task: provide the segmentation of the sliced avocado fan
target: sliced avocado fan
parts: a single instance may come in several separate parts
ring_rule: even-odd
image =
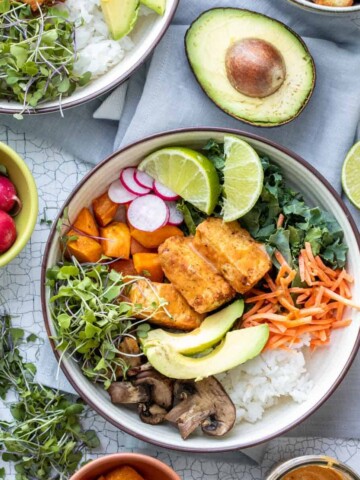
[[[142,4],[146,6],[154,11],[159,15],[163,15],[165,11],[166,7],[166,0],[140,0]]]
[[[170,378],[179,379],[193,379],[198,380],[227,371],[257,356],[261,353],[267,342],[269,335],[269,328],[267,324],[236,330],[227,333],[223,342],[208,355],[198,358],[189,357],[179,353],[169,344],[155,340],[145,343],[144,347],[144,352],[151,365],[162,374]]]
[[[139,7],[139,0],[101,0],[101,6],[104,17],[113,39],[118,40],[129,34],[135,26],[138,17]]]

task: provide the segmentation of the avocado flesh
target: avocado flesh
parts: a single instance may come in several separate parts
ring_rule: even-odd
[[[165,11],[166,7],[166,0],[140,0],[142,4],[146,6],[154,11],[159,15],[163,15]]]
[[[134,27],[138,16],[139,6],[139,0],[101,0],[101,6],[104,17],[113,39],[118,40],[130,33]]]
[[[300,38],[283,24],[275,20],[258,13],[245,10],[230,8],[215,8],[204,13],[191,25],[187,32],[185,41],[188,60],[198,81],[207,95],[222,109],[227,113],[248,123],[260,126],[276,126],[288,122],[300,113],[310,98],[315,82],[315,69],[313,60],[307,48]],[[267,41],[277,48],[282,55],[286,66],[286,75],[284,83],[277,91],[267,97],[261,98],[250,97],[242,94],[233,87],[228,79],[225,64],[226,50],[234,43],[245,38],[257,38]]]
[[[147,343],[144,350],[148,360],[153,367],[165,376],[176,379],[194,379],[198,380],[227,371],[259,355],[265,346],[269,336],[269,328],[267,323],[259,326],[236,330],[227,333],[224,341],[212,352],[208,355],[198,358],[188,357],[175,351],[171,345],[157,341]]]
[[[244,308],[244,304],[243,300],[237,300],[230,305],[218,312],[205,318],[200,327],[188,333],[169,333],[162,329],[157,329],[149,331],[146,339],[142,343],[146,346],[147,343],[155,341],[168,344],[177,352],[190,355],[203,351],[219,342],[233,325],[237,319],[241,317]]]

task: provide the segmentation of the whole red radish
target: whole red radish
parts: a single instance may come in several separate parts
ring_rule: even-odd
[[[0,253],[6,252],[12,246],[15,241],[17,236],[15,223],[11,216],[7,213],[1,210],[0,211]]]
[[[8,212],[14,208],[15,204],[18,205],[13,213],[15,215],[20,212],[21,206],[21,202],[17,195],[16,190],[14,185],[8,178],[4,176],[0,176],[0,210]]]

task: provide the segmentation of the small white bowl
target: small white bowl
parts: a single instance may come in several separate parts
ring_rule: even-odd
[[[80,105],[97,97],[109,91],[122,83],[130,77],[134,72],[146,59],[153,51],[165,33],[169,26],[175,13],[179,0],[167,0],[166,5],[166,10],[163,16],[155,15],[146,15],[139,17],[135,28],[131,34],[131,37],[134,42],[134,46],[126,55],[122,61],[106,73],[98,78],[92,81],[84,87],[78,89],[70,96],[63,99],[60,106],[62,110]],[[0,114],[14,114],[22,111],[22,105],[15,101],[9,102],[0,98]],[[45,103],[30,111],[30,114],[35,114],[55,112],[60,110],[59,101],[52,101]]]
[[[331,15],[346,16],[356,18],[360,18],[360,3],[356,3],[356,4],[350,7],[334,7],[318,5],[312,2],[312,0],[288,0],[288,2],[305,10],[315,13]]]
[[[284,433],[305,419],[326,401],[342,381],[357,353],[360,342],[360,312],[352,312],[351,316],[354,320],[348,328],[338,330],[333,333],[331,344],[328,348],[318,349],[307,360],[307,368],[314,385],[306,401],[300,404],[290,400],[282,401],[266,412],[262,420],[254,424],[244,422],[237,426],[223,438],[210,437],[202,434],[195,434],[185,441],[181,439],[179,431],[169,424],[154,426],[142,423],[135,411],[125,407],[112,404],[109,396],[101,386],[95,386],[81,372],[76,362],[64,356],[60,366],[70,382],[82,398],[101,415],[116,426],[138,438],[163,447],[186,451],[205,452],[235,450],[256,445]],[[335,217],[344,231],[345,241],[349,248],[347,269],[355,279],[352,295],[358,303],[360,299],[360,235],[355,224],[340,197],[326,180],[317,170],[291,151],[263,138],[236,130],[214,129],[208,128],[198,129],[194,128],[159,134],[139,141],[120,150],[93,168],[76,187],[65,203],[59,214],[59,219],[67,206],[70,221],[74,220],[81,208],[90,205],[92,199],[104,192],[110,183],[118,177],[119,170],[127,166],[135,166],[149,153],[166,146],[187,146],[199,149],[211,138],[221,142],[227,132],[238,135],[251,144],[260,154],[265,155],[281,167],[290,185],[301,193],[310,204],[319,206],[331,212]],[[42,308],[47,332],[49,336],[56,334],[49,307],[49,290],[45,287],[46,277],[46,270],[56,264],[60,257],[59,238],[55,220],[45,251],[42,267]],[[52,341],[52,346],[57,357],[59,356]]]

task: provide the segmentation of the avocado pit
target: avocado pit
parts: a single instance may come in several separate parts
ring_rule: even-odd
[[[284,82],[286,75],[286,67],[283,57],[277,48],[270,43],[264,40],[255,38],[246,38],[231,44],[226,53],[225,62],[227,77],[232,86],[239,92],[246,96],[262,98],[269,96],[278,90]]]

